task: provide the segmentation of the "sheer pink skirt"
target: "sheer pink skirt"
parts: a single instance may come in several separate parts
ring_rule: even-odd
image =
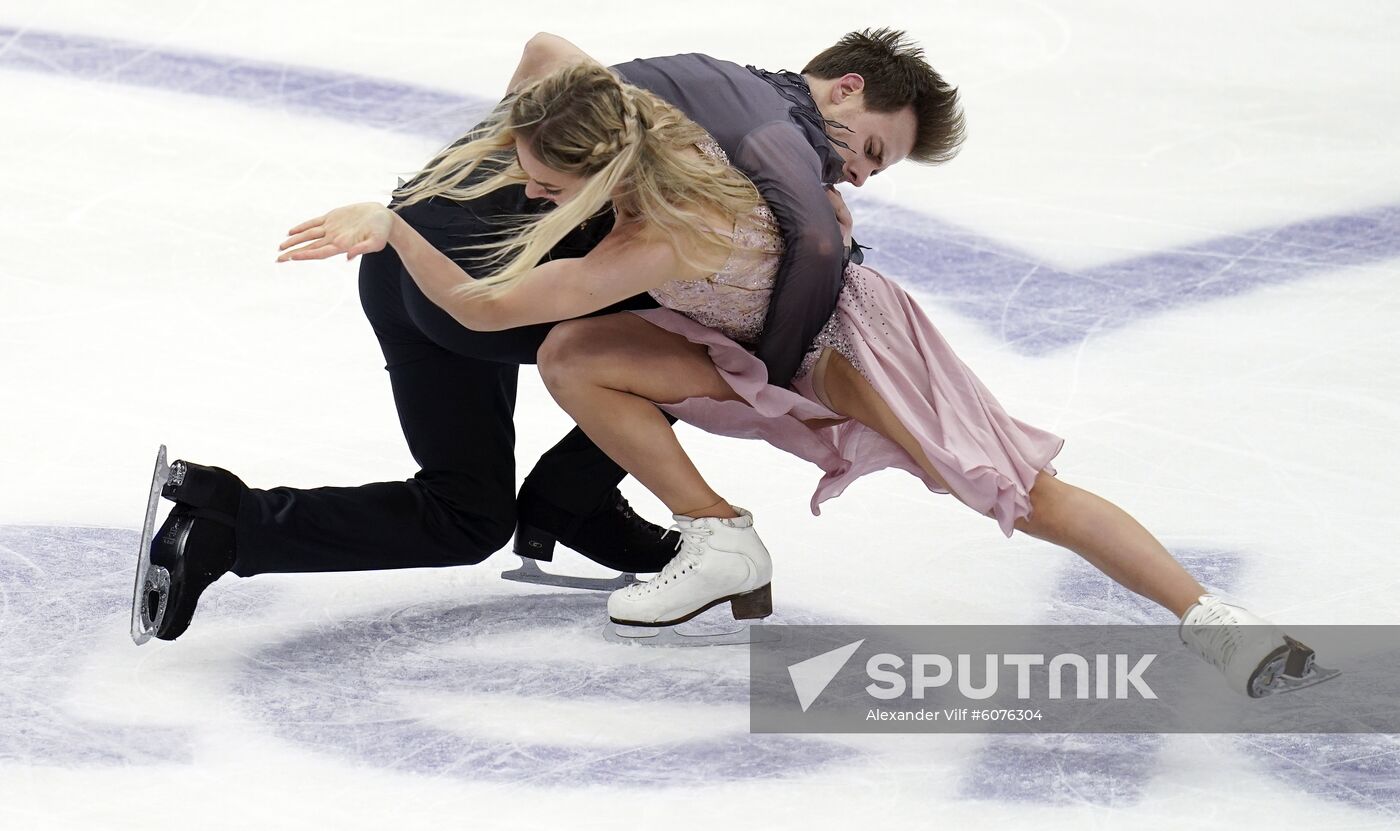
[[[747,349],[723,334],[667,308],[633,311],[651,323],[706,347],[718,370],[742,401],[691,398],[662,408],[705,431],[732,437],[760,439],[817,465],[824,472],[811,499],[812,513],[820,515],[819,506],[865,474],[894,466],[919,477],[931,491],[947,492],[899,445],[852,419],[830,427],[812,428],[804,421],[841,418],[822,404],[812,388],[811,367],[822,347],[837,349],[860,371],[917,441],[939,476],[972,508],[996,519],[1005,535],[1011,536],[1016,521],[1030,514],[1029,492],[1039,472],[1056,473],[1050,463],[1063,446],[1062,438],[1012,418],[956,354],[904,289],[871,269],[851,267],[834,316],[819,337],[792,389],[768,385],[766,367]]]

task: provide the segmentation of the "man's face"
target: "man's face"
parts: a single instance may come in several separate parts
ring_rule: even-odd
[[[860,75],[848,74],[834,83],[818,102],[819,108],[826,119],[837,122],[846,128],[827,126],[828,134],[850,147],[835,146],[844,161],[844,179],[859,188],[870,177],[907,158],[912,151],[917,131],[917,121],[912,106],[886,113],[872,112],[866,108],[863,92],[864,82]]]

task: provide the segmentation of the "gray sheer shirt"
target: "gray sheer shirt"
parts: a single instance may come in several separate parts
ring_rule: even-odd
[[[734,165],[752,181],[777,218],[785,244],[762,334],[755,353],[768,367],[770,384],[789,384],[814,338],[832,315],[841,289],[846,250],[825,186],[841,179],[843,162],[826,134],[820,114],[801,76],[791,73],[768,73],[696,53],[636,60],[612,67],[629,83],[652,92],[682,110],[720,144]]]

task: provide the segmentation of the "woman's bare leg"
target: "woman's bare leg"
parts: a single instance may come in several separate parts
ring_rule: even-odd
[[[1180,618],[1205,590],[1142,525],[1112,503],[1042,472],[1030,490],[1031,514],[1015,524],[1017,530],[1072,550],[1118,583],[1164,607]],[[833,411],[852,418],[902,446],[930,477],[956,496],[928,460],[921,447],[865,378],[840,354],[828,349],[814,369],[814,387],[825,405]]]
[[[737,517],[737,513],[702,478],[655,403],[674,403],[694,396],[736,401],[738,397],[715,369],[706,349],[628,312],[564,322],[554,327],[538,354],[540,376],[557,402],[603,451],[663,502],[673,513],[693,517]]]

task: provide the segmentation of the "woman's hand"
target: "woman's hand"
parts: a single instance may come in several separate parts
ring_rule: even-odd
[[[827,194],[835,212],[837,220],[841,228],[843,239],[846,249],[850,250],[852,239],[853,218],[840,193],[833,187],[827,187]]]
[[[325,215],[299,224],[288,232],[288,237],[279,247],[280,254],[276,261],[323,259],[342,253],[351,261],[357,256],[382,250],[388,241],[395,214],[379,203],[360,203],[334,209]]]

